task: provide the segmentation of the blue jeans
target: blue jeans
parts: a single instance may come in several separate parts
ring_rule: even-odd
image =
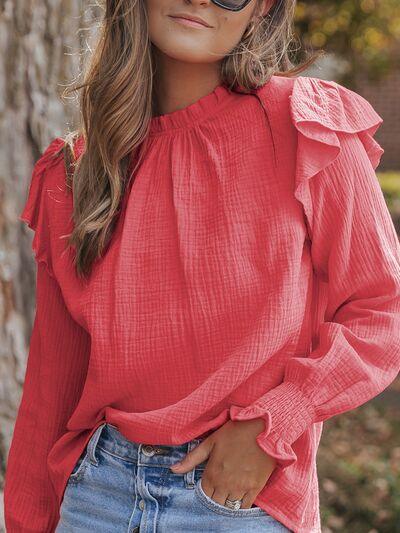
[[[171,446],[163,445],[159,446],[142,444],[131,441],[122,435],[115,426],[104,423],[95,431],[74,467],[66,486],[60,509],[60,519],[55,533],[81,533],[97,531],[103,533],[166,533],[219,532],[288,533],[288,529],[261,508],[255,506],[247,509],[232,510],[216,502],[205,494],[201,486],[201,477],[207,461],[182,474],[174,473],[168,468],[183,457],[200,443],[202,439],[196,439],[180,445]]]

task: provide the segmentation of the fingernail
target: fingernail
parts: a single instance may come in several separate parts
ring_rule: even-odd
[[[178,462],[176,463],[172,465],[171,464],[171,468],[178,468],[182,466],[182,463],[180,462]]]

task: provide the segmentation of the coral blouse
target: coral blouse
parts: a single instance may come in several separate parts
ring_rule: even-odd
[[[217,428],[229,420],[265,419],[265,429],[256,436],[258,445],[277,460],[276,468],[254,502],[296,533],[321,532],[316,457],[324,419],[357,407],[381,392],[395,379],[400,367],[400,244],[375,172],[384,151],[373,137],[382,120],[367,100],[336,82],[306,77],[289,78],[275,75],[264,85],[248,94],[221,85],[186,108],[152,118],[144,158],[126,194],[112,241],[85,283],[76,276],[72,263],[73,251],[64,238],[72,229],[72,195],[66,186],[61,137],[54,138],[35,165],[27,201],[20,218],[34,230],[33,247],[37,264],[36,314],[31,337],[24,389],[9,453],[5,490],[5,517],[9,532],[54,532],[68,477],[95,429],[106,421],[118,427],[122,434],[135,442],[178,445]],[[81,137],[74,147],[78,158],[84,148]]]

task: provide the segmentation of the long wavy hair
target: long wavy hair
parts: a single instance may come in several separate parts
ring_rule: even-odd
[[[154,80],[155,64],[153,45],[149,39],[147,11],[144,0],[104,0],[104,17],[100,23],[96,42],[81,83],[67,88],[66,93],[81,91],[79,98],[79,127],[65,136],[63,149],[66,168],[67,184],[73,195],[73,231],[68,237],[68,243],[75,249],[74,266],[79,277],[85,277],[90,273],[93,262],[102,255],[112,236],[126,188],[141,160],[140,145],[145,143],[151,118],[154,114]],[[293,76],[308,68],[324,51],[317,51],[296,67],[290,60],[291,45],[295,40],[293,31],[296,0],[276,0],[266,15],[262,15],[265,0],[257,0],[256,15],[244,32],[240,41],[232,51],[222,59],[220,81],[232,90],[241,85],[241,93],[259,87],[268,81],[272,75]],[[75,143],[80,138],[83,142],[85,149],[76,158]],[[132,169],[131,161],[136,162]]]

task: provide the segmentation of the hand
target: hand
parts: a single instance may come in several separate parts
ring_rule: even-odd
[[[187,454],[182,461],[171,466],[171,470],[176,473],[186,473],[208,458],[201,480],[202,487],[205,493],[216,502],[224,506],[226,498],[233,499],[244,499],[240,508],[251,508],[255,498],[264,486],[276,465],[276,460],[264,452],[256,441],[256,436],[265,428],[265,423],[262,417],[250,420],[242,421],[228,421],[205,439],[194,449]]]

